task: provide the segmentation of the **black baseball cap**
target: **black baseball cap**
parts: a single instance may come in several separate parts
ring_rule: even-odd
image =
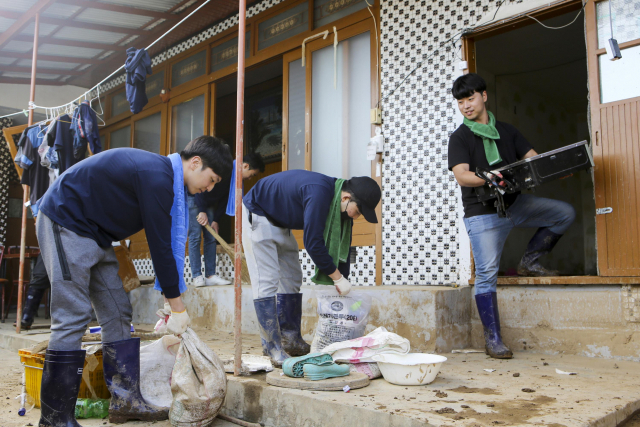
[[[354,177],[349,180],[350,188],[358,202],[360,211],[366,220],[370,223],[378,223],[377,217],[375,210],[381,199],[381,189],[375,180],[369,177],[363,176],[361,177]]]

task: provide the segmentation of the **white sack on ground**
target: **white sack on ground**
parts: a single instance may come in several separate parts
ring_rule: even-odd
[[[351,363],[374,362],[372,358],[374,355],[386,353],[407,354],[410,350],[410,344],[409,340],[387,330],[383,327],[379,327],[363,337],[357,338],[351,340],[334,343],[324,348],[321,352],[331,354],[335,362],[347,362]]]
[[[173,396],[173,402],[170,409],[169,418],[172,426],[181,427],[200,427],[209,426],[217,415],[224,402],[227,388],[227,381],[223,365],[217,355],[203,342],[199,338],[190,327],[181,337],[181,341],[173,371],[171,389]]]
[[[180,339],[172,335],[167,335],[154,342],[141,348],[140,353],[140,388],[142,396],[146,402],[162,407],[170,408],[173,398],[171,390],[171,378],[176,358],[180,343]]]

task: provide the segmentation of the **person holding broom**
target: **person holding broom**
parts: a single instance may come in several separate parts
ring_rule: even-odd
[[[118,262],[111,242],[122,240],[144,229],[146,234],[157,278],[156,286],[168,300],[172,312],[166,327],[168,332],[177,335],[184,333],[191,322],[180,295],[186,290],[183,273],[188,223],[187,193],[194,194],[210,190],[231,172],[232,158],[227,145],[212,136],[201,136],[190,142],[182,152],[164,156],[133,148],[117,148],[94,155],[68,169],[48,189],[40,203],[40,213],[37,218],[37,236],[47,274],[51,282],[51,335],[44,363],[41,387],[41,427],[78,427],[74,412],[86,353],[81,348],[82,338],[90,320],[92,305],[102,328],[104,378],[111,395],[109,418],[112,423],[122,423],[131,420],[153,421],[168,419],[168,408],[160,408],[145,402],[140,392],[140,338],[131,338],[132,307],[118,275]]]
[[[349,260],[353,221],[362,215],[369,223],[378,223],[375,209],[381,198],[380,186],[371,177],[355,177],[348,180],[334,178],[319,173],[302,170],[292,170],[271,175],[260,180],[243,198],[242,240],[253,291],[254,304],[259,324],[264,354],[270,357],[275,366],[279,366],[289,357],[309,354],[310,347],[301,337],[302,295],[300,291],[302,280],[298,243],[290,230],[304,230],[304,247],[317,267],[312,280],[317,284],[334,285],[339,294],[348,295],[351,285],[349,281]]]
[[[214,231],[219,234],[219,221],[223,214],[235,216],[235,162],[234,160],[231,178],[225,180],[209,191],[190,196],[188,201],[189,211],[189,259],[195,287],[200,287],[218,285],[228,285],[231,283],[216,274],[216,239],[204,228],[209,224]],[[250,153],[243,157],[242,177],[243,181],[252,178],[265,170],[264,162],[259,153]],[[204,250],[205,274],[203,277],[200,256],[200,243],[202,234],[204,234]]]

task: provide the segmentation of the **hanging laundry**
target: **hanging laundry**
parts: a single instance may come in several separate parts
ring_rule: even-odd
[[[65,114],[58,118],[55,130],[54,144],[53,146],[58,155],[59,173],[61,174],[80,160],[74,157],[74,134],[72,130],[72,120],[70,116]]]
[[[22,151],[15,160],[18,165],[23,169],[21,183],[30,186],[30,196],[29,200],[31,209],[34,217],[38,215],[38,203],[41,198],[49,187],[50,183],[49,171],[46,167],[41,165],[41,161],[38,150],[44,140],[45,128],[38,125],[25,129],[20,139]]]
[[[151,65],[151,60],[148,53],[145,49],[138,49],[131,47],[127,49],[127,59],[125,63],[126,77],[126,95],[127,99],[130,104],[130,111],[135,114],[141,111],[148,102],[146,94],[146,76],[152,74]]]
[[[73,157],[78,161],[84,159],[86,156],[87,143],[89,143],[92,153],[96,154],[102,151],[98,129],[98,120],[96,114],[91,107],[89,101],[84,100],[74,112],[72,120],[72,130],[74,134],[73,143]]]

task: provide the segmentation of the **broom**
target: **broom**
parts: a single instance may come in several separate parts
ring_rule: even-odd
[[[214,231],[210,225],[206,225],[205,227],[207,231],[213,235],[213,236],[222,247],[229,257],[231,258],[232,262],[235,262],[235,250],[226,242]],[[245,256],[241,253],[241,279],[243,283],[251,284],[251,283]]]

